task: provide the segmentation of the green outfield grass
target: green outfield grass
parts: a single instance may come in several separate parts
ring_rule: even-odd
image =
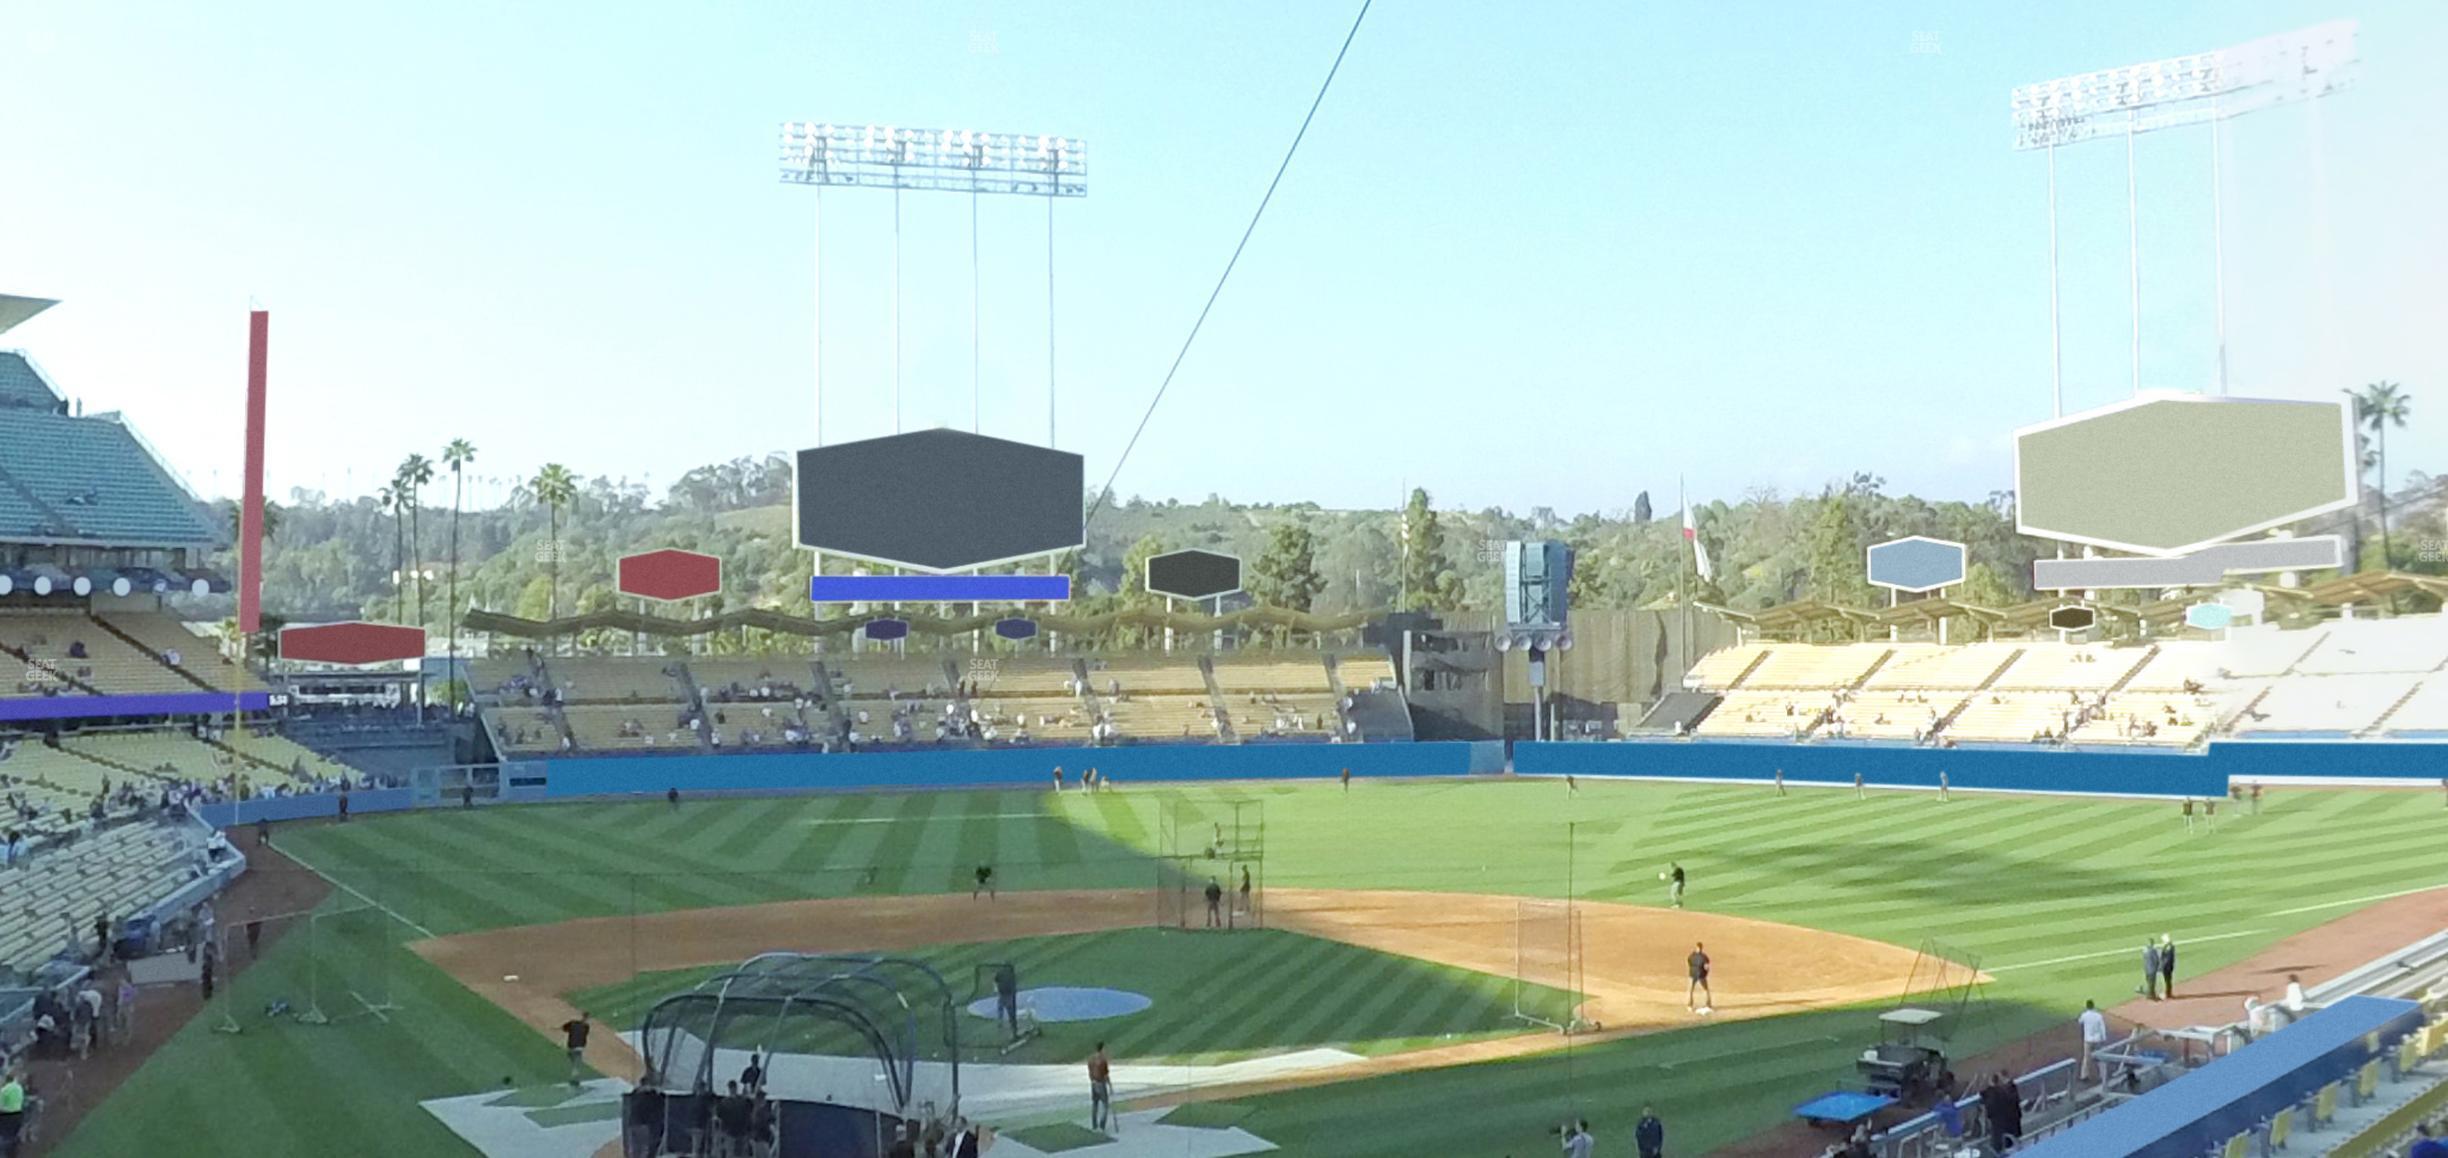
[[[1513,1018],[1513,980],[1286,932],[1261,930],[1214,936],[1136,929],[947,946],[907,954],[937,969],[964,1003],[971,995],[977,965],[1013,963],[1024,986],[1106,987],[1140,993],[1155,1001],[1149,1009],[1120,1018],[1043,1025],[1041,1035],[1017,1049],[981,1060],[1025,1063],[1082,1062],[1102,1040],[1117,1060],[1209,1065],[1291,1049],[1329,1047],[1370,1055],[1524,1032],[1525,1024]],[[643,974],[627,982],[568,995],[573,1003],[616,1026],[635,1026],[654,1002],[727,970],[707,968]],[[1525,996],[1535,1009],[1568,1009],[1563,993],[1530,985]],[[966,1042],[1000,1042],[991,1023],[973,1018]],[[786,1042],[772,1048],[807,1052]]]
[[[963,891],[978,859],[1001,864],[1005,887],[1144,887],[1162,808],[1169,802],[1266,801],[1266,884],[1562,895],[1569,870],[1581,896],[1652,903],[1667,859],[1690,870],[1692,906],[1915,945],[1932,936],[1976,952],[1998,980],[1955,1052],[1968,1053],[2065,1019],[2087,996],[2111,1003],[2132,990],[2137,943],[2165,931],[2185,942],[2184,973],[2207,971],[2384,895],[2448,882],[2438,798],[2413,792],[2275,792],[2260,817],[2226,815],[2219,833],[2186,833],[2173,804],[2030,798],[1798,790],[1782,800],[1763,787],[1585,783],[1576,798],[1551,782],[1456,782],[1171,790],[1144,787],[1097,797],[1021,792],[838,796],[716,802],[564,805],[392,816],[282,832],[282,846],[436,934],[617,913],[876,891]],[[414,1101],[555,1077],[554,1046],[404,953],[391,981],[400,1009],[389,1024],[267,1027],[234,1037],[191,1026],[63,1147],[76,1158],[136,1153],[426,1155],[457,1151]],[[1579,1111],[1621,1135],[1645,1100],[1668,1117],[1679,1153],[1693,1153],[1777,1122],[1792,1103],[1851,1081],[1849,1058],[1873,1028],[1861,1011],[1835,1011],[1673,1032],[1536,1059],[1406,1075],[1240,1101],[1244,1127],[1298,1154],[1536,1153],[1557,1116]],[[1353,1032],[1322,1022],[1318,1036]]]

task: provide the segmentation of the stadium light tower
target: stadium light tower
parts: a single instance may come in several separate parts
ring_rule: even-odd
[[[2135,393],[2140,393],[2141,330],[2138,211],[2133,138],[2142,133],[2205,123],[2211,127],[2214,254],[2217,310],[2219,392],[2227,392],[2227,368],[2223,284],[2223,210],[2219,168],[2220,124],[2228,118],[2278,105],[2315,100],[2346,88],[2355,79],[2357,25],[2352,21],[2335,21],[2214,51],[2066,77],[2013,89],[2010,98],[2018,150],[2047,150],[2049,165],[2050,288],[2054,414],[2063,417],[2062,364],[2058,294],[2055,153],[2057,147],[2117,134],[2125,138],[2128,166],[2129,257],[2132,318],[2132,370]]]
[[[1085,196],[1085,145],[1076,137],[847,125],[794,121],[781,128],[780,180],[786,184],[890,189],[894,199],[892,317],[894,433],[901,433],[900,252],[900,196],[903,191],[965,192],[971,195],[973,433],[980,424],[978,219],[976,199],[985,194],[1042,196],[1047,203],[1049,447],[1054,443],[1053,205],[1058,198]],[[819,333],[816,375],[817,445],[822,445],[821,394],[821,337]],[[816,248],[817,310],[821,314],[821,203],[819,199]]]

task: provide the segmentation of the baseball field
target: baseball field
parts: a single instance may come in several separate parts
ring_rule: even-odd
[[[469,1153],[420,1101],[556,1082],[567,1070],[551,1027],[582,1005],[621,1031],[657,996],[762,949],[893,949],[961,971],[988,960],[1017,962],[1026,984],[1111,986],[1153,999],[1142,1014],[1051,1028],[1021,1060],[1073,1062],[1104,1037],[1122,1062],[1213,1063],[1323,1047],[1356,1055],[1343,1066],[1202,1092],[1241,1127],[1295,1154],[1537,1153],[1568,1112],[1622,1134],[1645,1102],[1667,1119],[1678,1153],[1699,1153],[1775,1125],[1796,1101],[1853,1082],[1849,1059],[1876,1031],[1870,1013],[1902,993],[1918,947],[1932,938],[1975,955],[1988,979],[1950,1045],[1958,1057],[2064,1023],[2087,997],[2108,1005],[2132,994],[2138,944],[2166,932],[2184,944],[2183,975],[2204,973],[2388,897],[2448,884],[2438,792],[2272,791],[2260,813],[2187,828],[2173,803],[1924,793],[1583,782],[1453,781],[1125,789],[1101,794],[989,791],[545,805],[401,814],[277,830],[280,851],[343,887],[326,901],[384,929],[379,946],[351,939],[335,980],[332,938],[280,937],[245,984],[248,1000],[312,982],[382,1007],[323,1026],[252,1016],[195,1018],[58,1150],[80,1158],[146,1153],[420,1155]],[[1166,818],[1224,816],[1233,800],[1264,801],[1264,932],[1155,933],[1152,862]],[[1571,892],[1588,921],[1577,995],[1532,986],[1530,1001],[1581,1006],[1605,1030],[1571,1042],[1513,1019],[1515,898],[1561,898]],[[1703,939],[1715,960],[1716,1017],[1686,1013],[1682,956]],[[1659,874],[1673,861],[1691,874],[1686,910],[1667,911]],[[609,1074],[636,1063],[607,1032],[589,1058]],[[998,898],[970,897],[976,864],[997,865]]]

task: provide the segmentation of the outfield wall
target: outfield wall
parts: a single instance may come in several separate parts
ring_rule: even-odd
[[[1527,775],[1617,776],[1755,782],[1771,781],[1781,769],[1788,783],[1850,785],[1858,773],[1869,786],[1935,788],[1942,771],[1953,788],[2202,798],[2226,796],[2230,782],[2270,778],[2403,779],[2435,780],[2448,774],[2448,745],[2412,743],[2218,742],[2202,754],[2136,749],[1993,747],[1934,748],[1898,745],[1726,741],[1636,740],[1604,743],[1574,742],[1519,743],[1514,747],[1514,771]]]
[[[1110,748],[1033,747],[831,754],[787,753],[708,756],[609,756],[545,760],[548,797],[618,794],[659,794],[676,785],[684,792],[718,790],[762,792],[1046,785],[1057,765],[1073,780],[1092,766],[1124,788],[1137,783],[1316,778],[1337,778],[1346,767],[1358,778],[1451,776],[1502,771],[1500,745],[1463,742],[1261,745],[1146,745]]]

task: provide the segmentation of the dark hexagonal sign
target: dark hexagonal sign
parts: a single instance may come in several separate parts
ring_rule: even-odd
[[[2079,631],[2091,629],[2096,623],[2097,618],[2095,610],[2089,607],[2069,605],[2056,608],[2049,613],[2048,624],[2053,629],[2064,631]]]
[[[2015,432],[2018,529],[2026,534],[2147,555],[2174,556],[2355,504],[2358,485],[2351,409],[2343,402],[2242,399],[2189,394],[2149,394]]]
[[[903,639],[909,635],[910,624],[905,620],[887,617],[870,620],[863,625],[863,632],[868,639],[874,641],[887,641]]]
[[[279,634],[279,652],[282,659],[345,665],[360,665],[417,658],[426,654],[426,634],[422,628],[360,621],[283,627]]]
[[[1922,536],[1909,536],[1869,546],[1867,550],[1867,577],[1871,584],[1904,592],[1927,592],[1963,583],[1967,573],[1967,549],[1965,544]]]
[[[938,573],[1008,562],[1075,548],[1083,544],[1083,457],[1041,446],[938,428],[804,450],[798,452],[794,482],[798,545],[832,554]]]
[[[675,549],[662,549],[622,557],[618,562],[617,588],[623,594],[659,601],[676,601],[719,592],[721,585],[721,559],[712,555]]]
[[[1039,626],[1035,620],[1021,617],[1008,617],[996,621],[993,627],[994,634],[1000,638],[1015,641],[1027,640],[1037,636]]]
[[[1237,556],[1198,549],[1186,549],[1149,557],[1146,565],[1145,588],[1151,593],[1193,600],[1203,600],[1237,592],[1242,589],[1242,562]]]

